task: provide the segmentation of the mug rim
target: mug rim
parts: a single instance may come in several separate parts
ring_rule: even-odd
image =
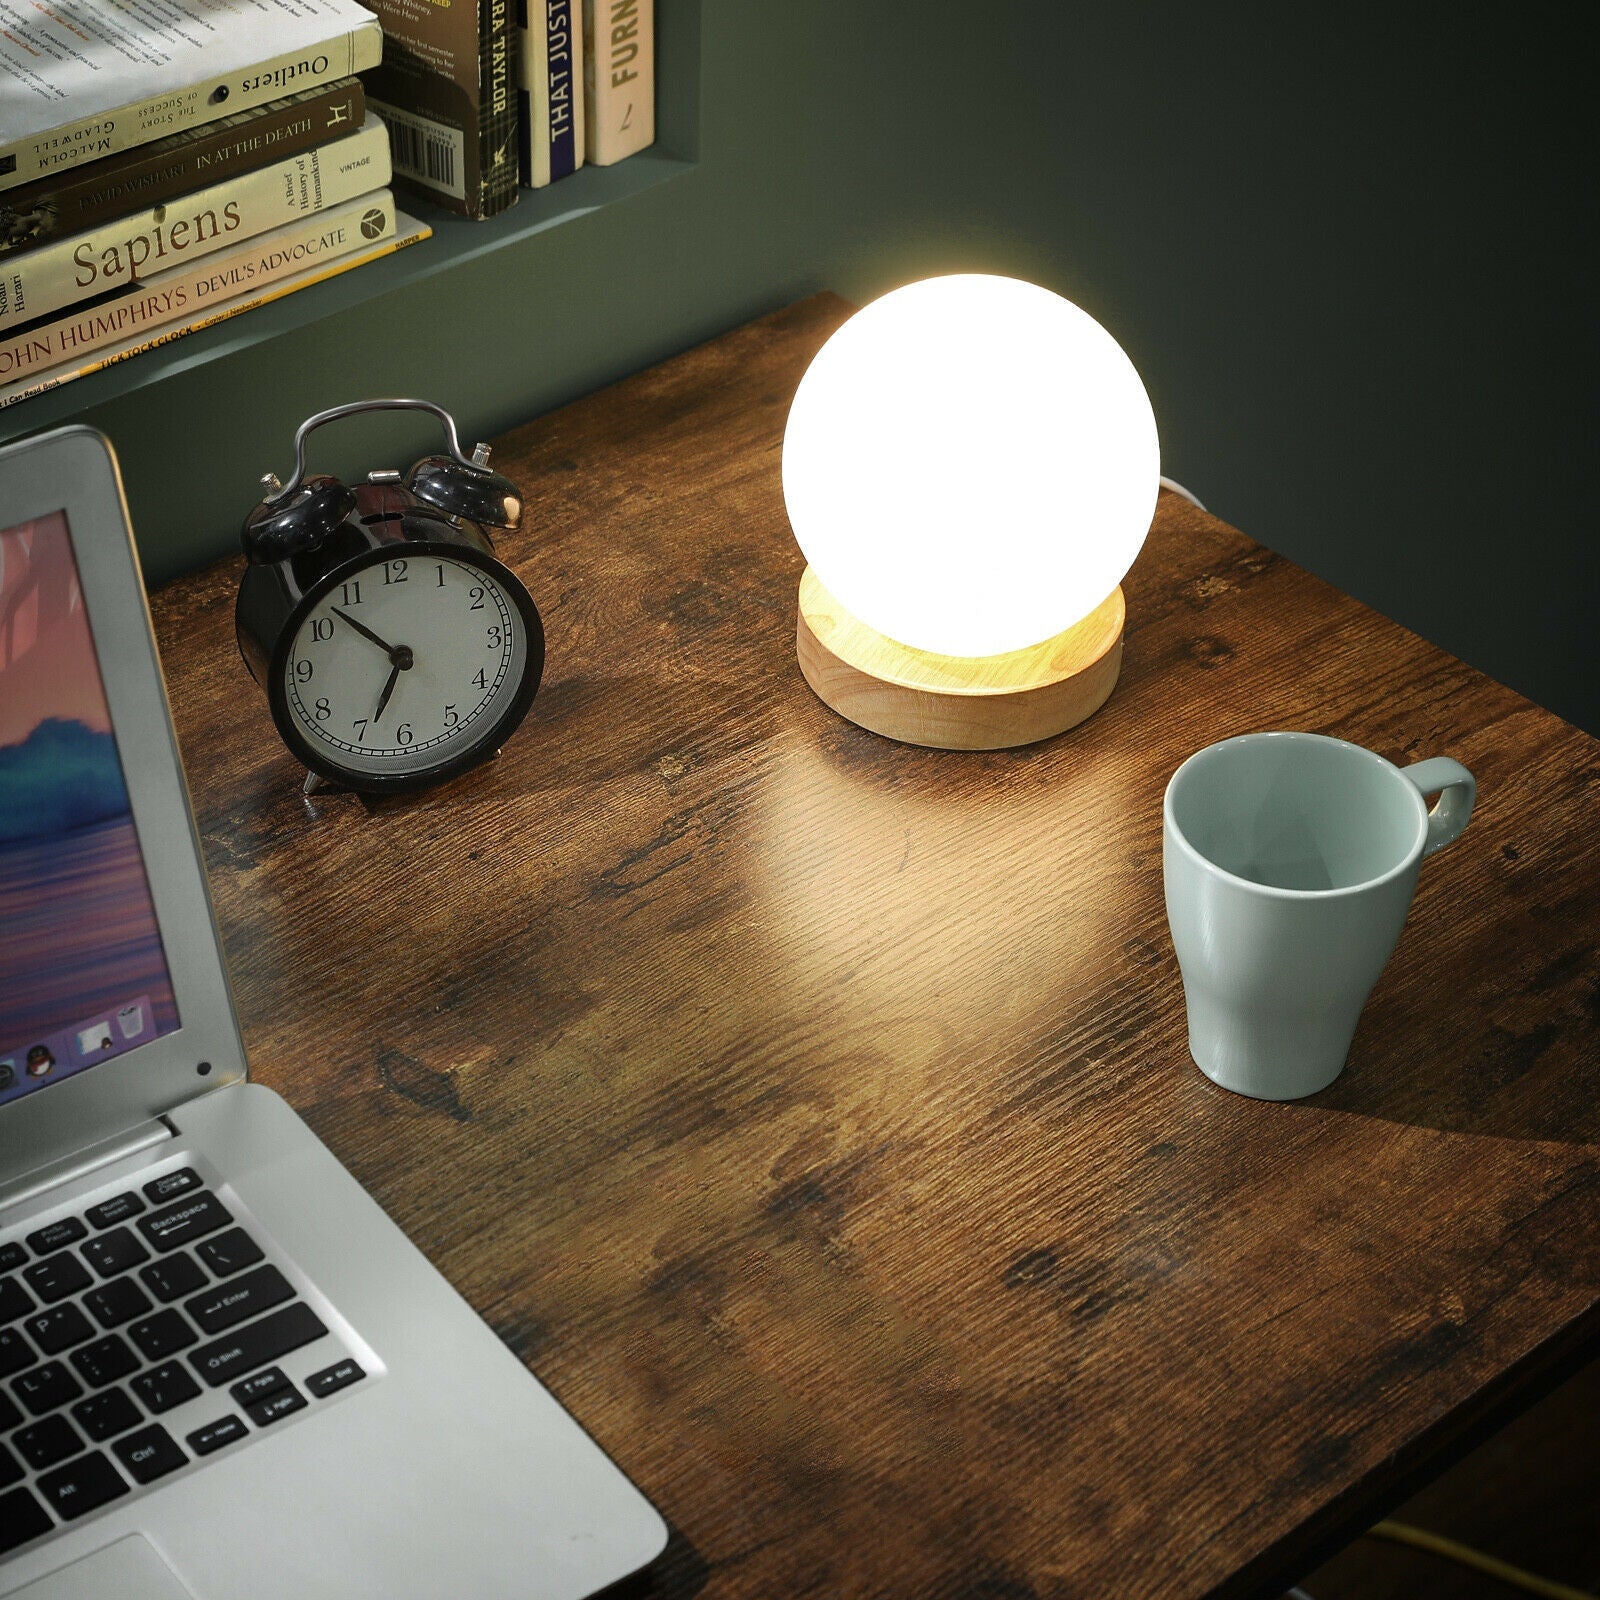
[[[1423,795],[1395,764],[1364,746],[1332,736],[1295,730],[1265,730],[1236,735],[1205,746],[1189,755],[1174,772],[1164,791],[1163,818],[1166,832],[1196,864],[1222,880],[1261,895],[1293,901],[1322,901],[1367,893],[1384,886],[1408,871],[1420,860],[1426,840],[1428,812]],[[1290,741],[1334,746],[1376,765],[1399,784],[1411,803],[1416,824],[1415,837],[1400,861],[1382,873],[1354,884],[1324,889],[1296,889],[1261,883],[1232,872],[1211,860],[1190,841],[1174,816],[1173,795],[1188,769],[1203,759],[1227,747],[1266,741]]]

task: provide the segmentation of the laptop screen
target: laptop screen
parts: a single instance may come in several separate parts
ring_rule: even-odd
[[[179,1028],[178,1014],[64,513],[0,530],[0,1104],[46,1087]]]

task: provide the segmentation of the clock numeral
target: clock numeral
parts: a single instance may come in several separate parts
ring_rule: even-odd
[[[345,605],[361,604],[360,580],[349,580],[342,585],[343,601]]]
[[[369,719],[364,718],[362,719],[354,719],[352,726],[356,730],[358,743],[364,743],[365,736],[365,732]]]
[[[404,583],[408,581],[407,561],[402,558],[384,563],[384,585]]]
[[[459,717],[454,703],[447,703],[444,708],[444,723],[446,727],[453,727],[458,723]]]
[[[482,689],[487,687],[486,673],[485,669],[480,669],[472,681],[478,688]]]
[[[311,637],[314,642],[324,642],[332,639],[333,633],[333,618],[319,618],[313,620],[311,626]]]
[[[294,665],[294,673],[297,680],[302,683],[310,681],[314,674],[313,662],[303,658],[296,661]]]
[[[324,697],[318,699],[315,703],[315,715],[319,721],[326,721],[331,715],[331,707],[328,699]]]
[[[502,628],[500,624],[492,624],[486,627],[486,636],[488,643],[488,648],[492,650],[498,650],[502,648],[503,638]]]
[[[396,731],[396,740],[399,745],[405,746],[413,742],[414,734],[411,725],[407,723],[400,723]]]
[[[445,587],[445,570],[442,564],[436,565],[437,579],[437,586],[441,587]]]
[[[485,589],[480,585],[474,585],[469,590],[469,596],[472,602],[469,609],[474,610],[480,610],[485,609],[484,602]]]

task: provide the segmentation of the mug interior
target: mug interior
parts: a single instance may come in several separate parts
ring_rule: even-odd
[[[1394,766],[1363,748],[1318,735],[1275,733],[1229,739],[1195,754],[1175,775],[1168,796],[1171,819],[1191,848],[1218,868],[1253,883],[1291,891],[1337,891],[1367,883],[1400,868],[1421,846],[1426,824],[1420,796]]]

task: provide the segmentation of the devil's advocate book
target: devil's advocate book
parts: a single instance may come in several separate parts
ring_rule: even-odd
[[[9,189],[223,117],[376,66],[382,55],[381,29],[371,11],[354,0],[171,0],[135,5],[123,0],[74,0],[61,4],[0,2],[0,190]]]
[[[360,128],[365,120],[365,99],[360,81],[351,77],[275,100],[255,110],[244,112],[0,193],[0,257],[66,237],[284,159]]]

